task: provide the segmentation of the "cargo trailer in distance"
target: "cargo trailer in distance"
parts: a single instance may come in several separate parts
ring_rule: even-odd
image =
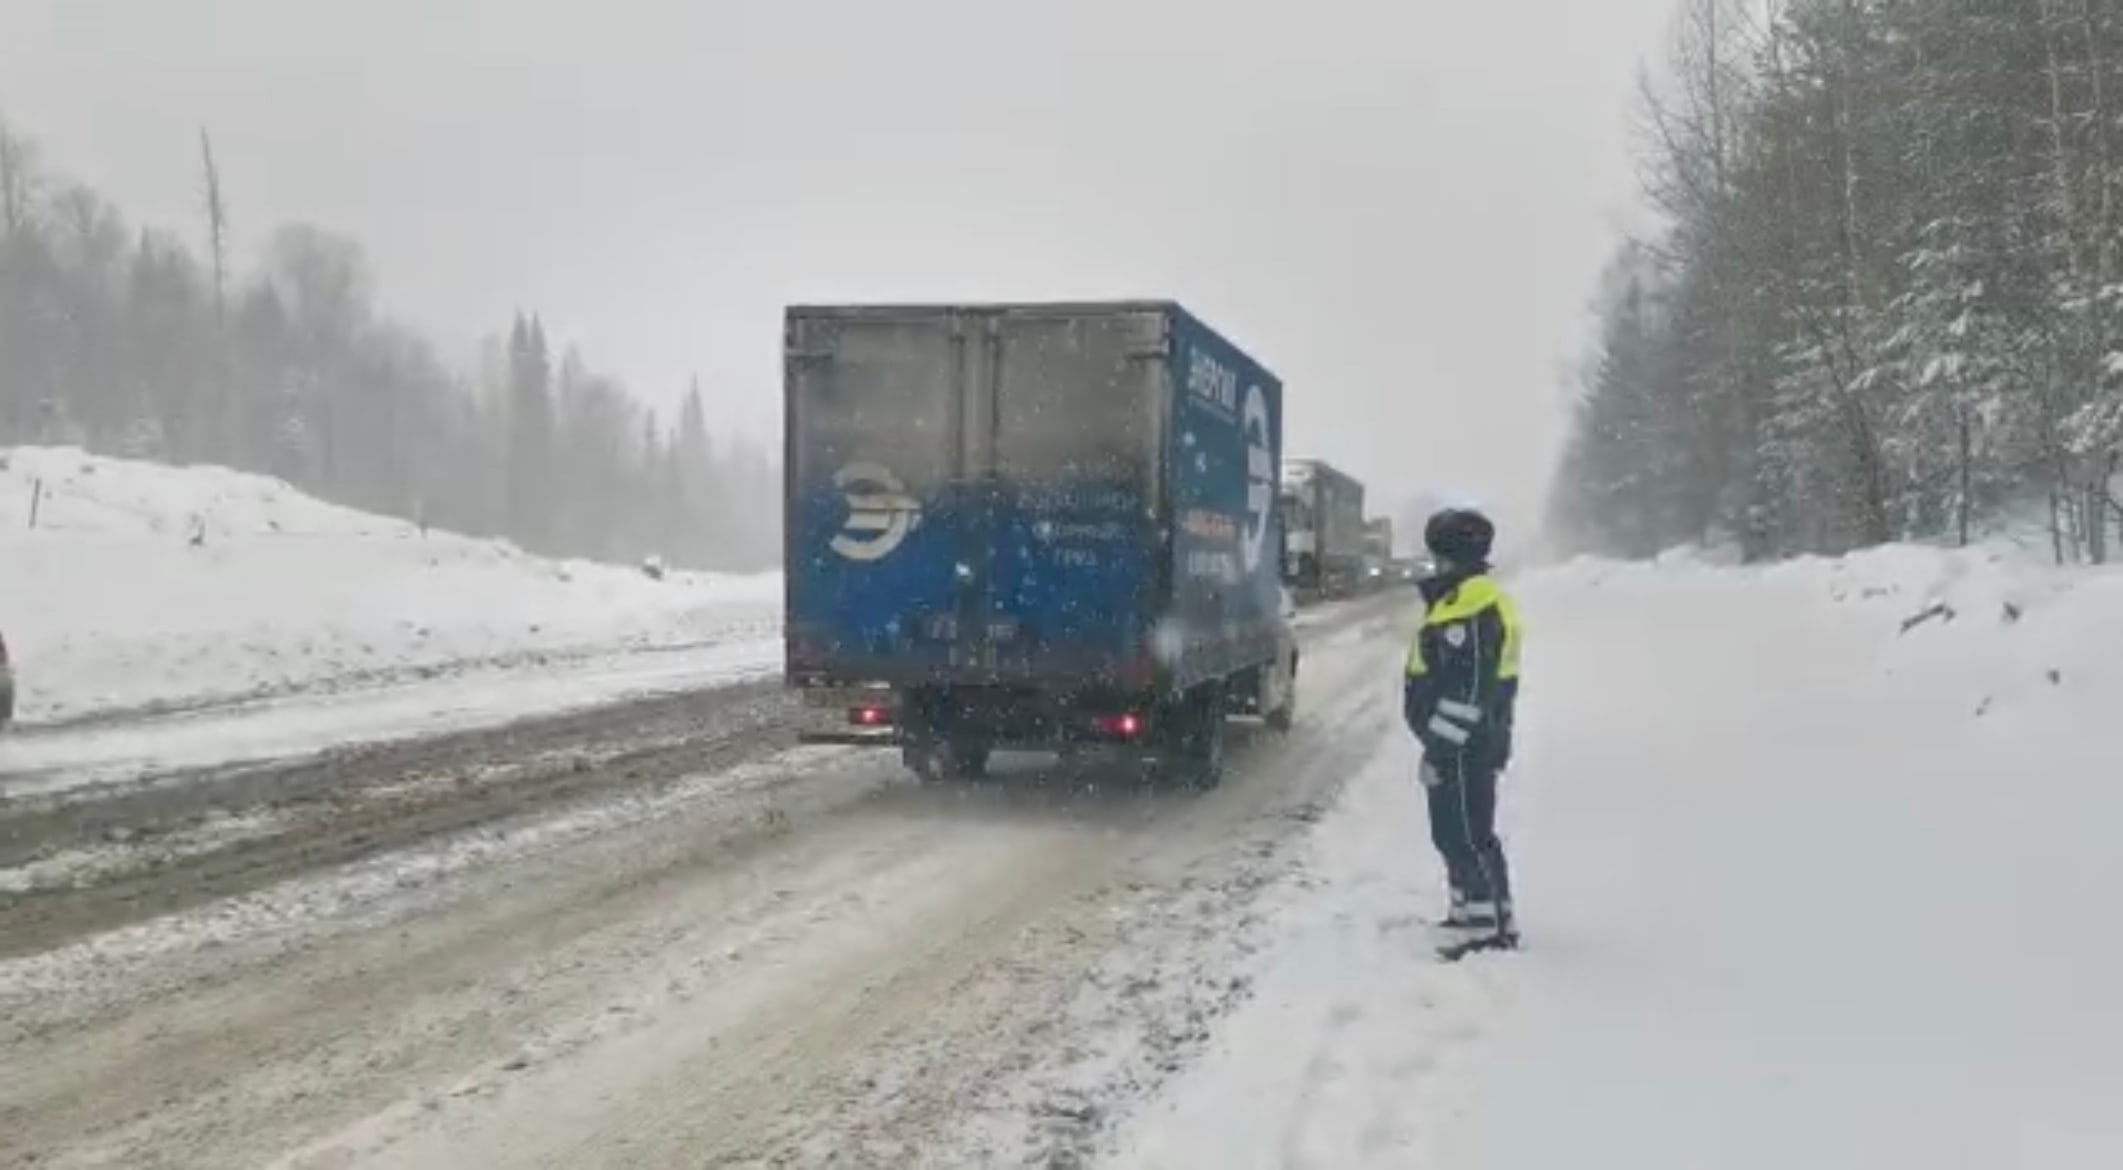
[[[1363,575],[1364,551],[1364,484],[1321,459],[1287,459],[1281,471],[1281,512],[1286,530],[1285,575],[1292,588],[1305,598],[1343,598],[1354,594]]]

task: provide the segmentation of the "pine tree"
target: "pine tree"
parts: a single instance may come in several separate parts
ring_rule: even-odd
[[[1966,539],[1986,518],[2049,496],[2058,556],[2105,557],[2116,509],[2108,494],[2123,437],[2123,350],[2114,316],[2123,288],[2117,208],[2117,86],[2123,83],[2123,17],[2098,0],[1938,0],[1782,0],[1757,21],[1718,0],[1687,0],[1668,85],[1647,104],[1653,149],[1645,189],[1666,223],[1643,247],[1657,258],[1655,330],[1641,331],[1642,312],[1612,301],[1553,507],[1560,523],[1603,534],[1608,550],[1642,551],[1646,542],[1736,538],[1751,556],[1848,549],[1896,538]],[[1626,356],[1640,332],[1670,368],[1648,384]],[[1644,417],[1646,384],[1658,386],[1653,426],[1618,427],[1617,420]]]
[[[509,354],[509,403],[510,441],[508,451],[509,480],[507,533],[529,550],[544,550],[553,501],[550,489],[554,460],[554,432],[550,385],[550,364],[543,326],[536,318],[519,318],[512,329]]]
[[[94,191],[42,170],[29,140],[0,123],[0,442],[80,443],[113,454],[182,460],[210,459],[283,477],[331,500],[478,534],[507,534],[540,551],[632,561],[656,545],[679,564],[758,568],[777,562],[778,548],[745,536],[720,513],[744,496],[727,480],[698,394],[690,405],[683,461],[625,388],[572,353],[556,376],[543,323],[522,314],[482,367],[461,375],[443,365],[426,339],[376,312],[366,260],[353,240],[298,223],[272,233],[260,268],[241,272],[228,254],[228,214],[215,145],[202,130],[196,142],[205,190],[198,252],[158,229],[134,232]]]

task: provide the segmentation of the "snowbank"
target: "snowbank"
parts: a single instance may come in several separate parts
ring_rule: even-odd
[[[1650,565],[1582,559],[1530,577],[1523,586],[1532,609],[1555,608],[1568,615],[1602,595],[1654,617],[1660,607],[1673,606],[1688,620],[1802,622],[1808,633],[1837,643],[1822,665],[1845,670],[1851,663],[1885,678],[1905,676],[1913,681],[1897,698],[1943,711],[1989,714],[2018,703],[2078,704],[2123,696],[2123,660],[2111,649],[2123,645],[2123,569],[2055,568],[2008,543],[1959,550],[1919,546],[1889,546],[1842,558],[1805,558],[1761,566],[1729,568],[1677,553]]]
[[[1116,1136],[1114,1165],[1129,1167],[1830,1167],[2122,1166],[2123,941],[2105,927],[2123,879],[2123,794],[2114,721],[2123,701],[2123,572],[2051,570],[2001,552],[1890,548],[1852,557],[1733,570],[1678,556],[1650,566],[1582,561],[1526,577],[1518,587],[1529,630],[1522,753],[1505,786],[1505,819],[1529,949],[1445,967],[1431,958],[1422,919],[1441,904],[1411,748],[1400,736],[1319,828],[1310,881],[1291,891],[1257,998],[1222,1031],[1209,1056]]]
[[[471,539],[326,504],[273,479],[211,467],[182,468],[94,457],[73,449],[14,448],[0,454],[0,624],[18,665],[23,722],[53,722],[131,709],[172,707],[415,678],[466,665],[534,664],[543,658],[778,638],[779,575],[735,577],[674,573],[659,582],[629,569],[529,557],[505,542]]]

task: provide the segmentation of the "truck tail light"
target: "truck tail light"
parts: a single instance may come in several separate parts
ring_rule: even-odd
[[[1116,714],[1102,715],[1093,718],[1092,724],[1095,731],[1104,736],[1122,739],[1134,739],[1142,733],[1146,722],[1140,714],[1133,712],[1124,712]]]
[[[886,727],[894,723],[891,709],[881,705],[868,704],[854,707],[849,710],[848,719],[851,724],[862,727]]]

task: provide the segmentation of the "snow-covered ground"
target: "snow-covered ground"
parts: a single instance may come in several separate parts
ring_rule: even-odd
[[[25,725],[412,681],[467,667],[540,667],[646,649],[766,646],[777,640],[781,589],[778,575],[727,577],[674,572],[659,582],[634,569],[531,558],[505,542],[467,538],[322,503],[277,480],[213,467],[178,468],[91,456],[69,448],[14,448],[0,451],[0,623],[16,662],[20,688],[18,716]]]
[[[274,865],[281,881],[227,888],[220,862],[144,870],[138,884],[77,891],[67,880],[102,884],[101,865],[38,859],[38,897],[0,902],[0,1160],[60,1166],[328,1166],[1069,1165],[1117,1108],[1183,1065],[1249,985],[1232,974],[1264,940],[1251,912],[1349,775],[1379,749],[1392,717],[1390,678],[1409,600],[1378,598],[1309,633],[1299,724],[1284,736],[1239,726],[1227,783],[1211,794],[1148,787],[1099,767],[1010,756],[993,784],[917,786],[890,752],[765,744],[734,756],[665,723],[625,763],[589,758],[575,798],[517,801],[517,751],[573,753],[568,742],[497,737],[471,767],[499,767],[492,815],[451,828],[485,778],[441,766],[277,819],[207,818],[144,846],[188,855],[234,837],[279,832],[268,849],[222,857],[242,872]],[[439,796],[437,831],[397,834],[390,809]],[[145,918],[120,908],[189,884],[202,893]],[[627,751],[624,727],[601,729],[587,751]],[[335,849],[346,831],[376,844],[349,854]],[[19,924],[47,943],[7,949]]]
[[[439,670],[436,677],[291,694],[117,723],[65,727],[0,737],[0,796],[10,798],[94,796],[137,783],[182,783],[200,769],[286,759],[352,745],[421,739],[464,730],[500,727],[516,720],[777,676],[783,662],[780,639],[740,638],[730,642],[580,655],[561,660],[464,664]]]
[[[1584,561],[1515,578],[1529,632],[1522,734],[1504,802],[1528,949],[1444,966],[1432,957],[1423,920],[1442,900],[1393,680],[1413,597],[1308,614],[1304,712],[1291,738],[1256,737],[1221,791],[1187,797],[1040,775],[960,790],[908,786],[887,756],[805,750],[692,769],[690,730],[678,731],[679,769],[311,871],[290,829],[282,880],[0,963],[0,1020],[84,1023],[17,1030],[0,1086],[0,1150],[63,1152],[56,1164],[245,1164],[304,1150],[319,1164],[796,1164],[1063,1165],[1097,1157],[1117,1167],[2109,1167],[2123,1164],[2123,939],[2105,927],[2122,880],[2122,573],[2037,568],[2012,555],[1901,548],[1745,570],[1680,555],[1637,567]],[[316,504],[268,481],[31,451],[0,472],[0,618],[21,659],[36,722],[166,703],[203,710],[39,729],[0,741],[0,794],[53,796],[105,773],[429,730],[772,669],[777,585],[557,564]],[[158,847],[196,851],[287,825],[243,810],[178,826]],[[48,490],[35,531],[5,514],[40,477]],[[186,542],[192,512],[212,517],[203,548]]]
[[[1421,921],[1441,900],[1405,739],[1357,776],[1317,834],[1308,878],[1287,892],[1255,998],[1220,1029],[1205,1058],[1115,1135],[1111,1163],[1123,1167],[1971,1167],[2123,1166],[2123,941],[2109,926],[2122,877],[2123,574],[2042,570],[1983,555],[1893,548],[1849,559],[1737,571],[1674,559],[1657,566],[1570,565],[1521,582],[1529,633],[1522,758],[1507,782],[1505,828],[1514,856],[1528,950],[1447,967],[1431,959]]]
[[[2123,874],[2123,805],[2108,722],[2123,696],[2123,574],[2065,573],[1971,555],[1895,550],[1743,571],[1676,557],[1654,567],[1580,563],[1516,580],[1530,634],[1521,757],[1505,791],[1528,949],[1444,966],[1431,957],[1423,920],[1441,900],[1393,681],[1413,603],[1382,599],[1308,635],[1303,713],[1291,736],[1238,735],[1228,783],[1212,794],[1157,792],[1015,760],[1001,782],[960,788],[909,785],[888,754],[801,749],[619,785],[313,869],[282,847],[287,880],[79,935],[0,961],[1,1151],[52,1165],[700,1165],[1113,1165],[1121,1167],[2102,1167],[2123,1165],[2123,943],[2104,927]],[[272,829],[239,816],[179,826],[173,851]],[[105,904],[59,889],[52,913]]]
[[[214,467],[181,467],[97,457],[69,448],[0,448],[0,626],[15,660],[19,686],[17,726],[0,744],[0,797],[53,796],[188,769],[279,758],[333,747],[496,725],[518,718],[768,676],[781,667],[781,575],[722,576],[673,571],[657,581],[637,569],[530,557],[504,541],[469,538],[323,503],[278,480]],[[1301,629],[1332,615],[1329,607],[1299,615]]]

